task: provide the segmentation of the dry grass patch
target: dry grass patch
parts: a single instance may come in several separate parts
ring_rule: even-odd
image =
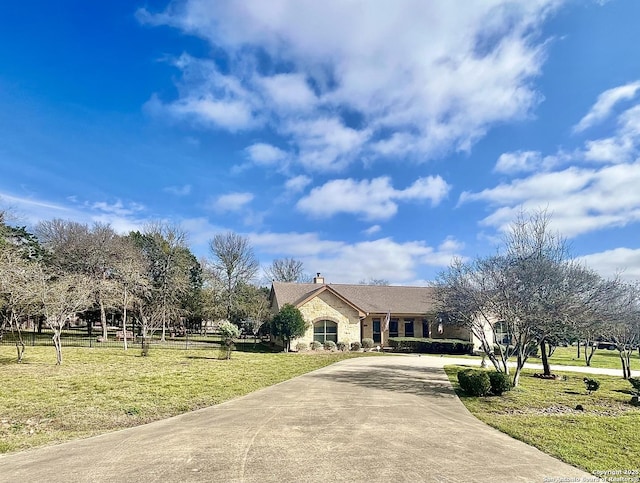
[[[369,354],[355,353],[274,354],[234,352],[231,361],[219,360],[217,351],[151,350],[149,357],[140,357],[140,350],[64,348],[64,363],[60,366],[55,366],[55,354],[52,347],[28,347],[23,364],[15,364],[15,348],[0,345],[0,453],[12,452],[134,426],[223,402],[345,359]]]

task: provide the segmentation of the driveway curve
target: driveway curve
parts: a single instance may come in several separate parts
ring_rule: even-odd
[[[442,367],[448,359],[410,356],[382,356],[347,360],[222,404],[158,422],[86,439],[0,457],[0,481],[94,482],[212,482],[290,482],[341,481],[512,482],[589,481],[589,475],[483,424],[470,414],[455,395]]]

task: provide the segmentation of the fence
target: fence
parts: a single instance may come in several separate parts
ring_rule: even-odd
[[[125,342],[116,336],[123,335],[121,330],[109,330],[107,339],[103,341],[102,330],[94,330],[92,336],[88,334],[86,329],[66,329],[61,332],[61,346],[66,347],[111,348],[122,348]],[[187,331],[184,335],[174,336],[167,336],[163,342],[157,333],[146,339],[151,348],[185,349],[218,349],[221,345],[221,337],[217,335],[208,335],[192,334]],[[23,343],[28,346],[53,346],[53,331],[43,328],[40,332],[36,329],[25,331],[21,330]],[[235,345],[237,350],[249,350],[258,345],[265,348],[262,340],[251,338],[238,340]],[[15,345],[17,338],[17,332],[4,332],[0,338],[0,345]],[[127,339],[127,346],[133,348],[142,348],[142,337],[136,336],[132,339]]]

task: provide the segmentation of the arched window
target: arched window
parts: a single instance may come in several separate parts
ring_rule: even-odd
[[[337,343],[337,323],[330,320],[321,320],[314,323],[314,340],[323,343],[330,341]]]

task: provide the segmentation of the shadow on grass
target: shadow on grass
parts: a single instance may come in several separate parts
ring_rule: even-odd
[[[259,343],[254,346],[253,342],[244,343],[240,342],[235,343],[235,351],[253,353],[270,353],[281,352],[281,349],[277,349],[273,348],[266,344]]]
[[[636,394],[631,390],[628,390],[616,389],[612,391],[615,392],[625,394],[632,396]]]
[[[311,374],[310,377],[329,380],[339,383],[346,383],[373,389],[412,394],[419,396],[435,396],[441,398],[452,398],[455,394],[444,371],[440,368],[419,367],[413,367],[402,365],[372,365],[365,368],[353,368],[327,373],[319,373]]]

